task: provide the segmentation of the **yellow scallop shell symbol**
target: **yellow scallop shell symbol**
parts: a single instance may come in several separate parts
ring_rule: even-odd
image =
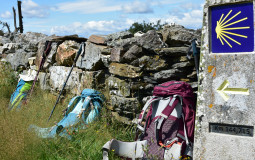
[[[223,46],[225,41],[232,49],[232,45],[228,42],[227,38],[228,39],[238,44],[239,45],[241,45],[241,43],[237,41],[233,38],[230,37],[230,35],[235,36],[246,38],[247,38],[247,36],[231,32],[229,30],[247,29],[251,28],[249,26],[241,27],[226,28],[234,24],[244,21],[248,19],[247,17],[240,19],[231,23],[227,23],[230,21],[234,18],[240,14],[241,14],[241,10],[230,18],[228,20],[227,17],[231,14],[232,10],[231,9],[225,17],[224,18],[224,14],[222,14],[219,21],[217,21],[217,25],[215,29],[217,36],[217,40],[218,38],[221,42]]]

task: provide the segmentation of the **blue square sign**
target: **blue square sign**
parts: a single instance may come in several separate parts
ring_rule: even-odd
[[[253,3],[244,3],[240,4],[211,7],[211,45],[213,53],[224,53],[245,52],[250,52],[254,51],[254,30],[253,7]]]

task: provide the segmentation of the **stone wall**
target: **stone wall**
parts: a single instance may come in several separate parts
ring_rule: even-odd
[[[123,116],[132,119],[138,114],[143,104],[143,98],[152,95],[153,87],[157,84],[172,80],[178,80],[185,81],[191,84],[195,91],[197,88],[197,82],[193,59],[188,60],[186,56],[190,42],[194,38],[200,39],[200,30],[191,30],[178,25],[166,26],[160,31],[148,31],[147,33],[134,35],[126,31],[103,36],[95,35],[91,35],[88,39],[79,37],[74,35],[65,37],[47,36],[43,34],[35,33],[17,34],[7,35],[0,37],[0,52],[2,59],[11,63],[14,70],[26,70],[30,68],[37,69],[39,65],[44,46],[46,40],[52,41],[52,50],[47,58],[39,77],[40,87],[45,90],[50,90],[56,93],[60,91],[73,62],[75,55],[79,48],[80,43],[86,41],[85,54],[80,56],[77,61],[76,65],[66,86],[65,91],[74,94],[80,94],[84,88],[93,88],[103,91],[108,99],[108,108],[114,112],[114,115]],[[27,59],[30,58],[30,63]]]

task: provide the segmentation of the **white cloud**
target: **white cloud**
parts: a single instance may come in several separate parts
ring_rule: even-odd
[[[43,18],[48,16],[49,14],[48,10],[47,8],[49,7],[44,6],[40,6],[36,3],[31,0],[24,0],[22,5],[22,9],[23,15],[29,18],[35,18],[33,17],[39,18]]]
[[[5,12],[0,14],[0,17],[6,19],[11,19],[12,17],[12,16],[11,12],[7,11]]]
[[[179,24],[185,26],[187,28],[191,28],[196,29],[201,27],[202,25],[202,21],[203,11],[201,10],[192,10],[192,11],[184,13],[183,14],[182,16],[177,16],[173,14],[172,14],[166,19],[165,20],[166,22],[171,23]]]
[[[147,2],[141,1],[136,1],[129,4],[126,4],[122,6],[122,10],[126,13],[153,13],[153,10],[149,4],[150,4],[148,0]]]
[[[144,18],[138,19],[132,19],[128,18],[128,19],[117,20],[103,21],[90,21],[85,23],[77,22],[68,25],[56,26],[52,27],[50,31],[50,33],[46,33],[46,34],[67,35],[77,34],[84,37],[88,37],[93,34],[104,35],[128,29],[134,22],[142,23],[145,19]],[[183,13],[181,17],[177,16],[173,14],[171,15],[167,15],[163,17],[154,17],[147,20],[147,21],[156,23],[160,19],[162,24],[166,22],[170,24],[173,23],[182,25],[187,28],[191,28],[196,29],[201,27],[202,25],[202,10],[192,10],[189,12]]]
[[[86,14],[91,13],[99,13],[106,12],[117,11],[121,10],[121,5],[116,4],[110,1],[100,0],[90,0],[82,1],[84,0],[79,0],[77,1],[61,3],[57,4],[57,5],[54,10],[60,11],[66,13],[74,12],[78,12]]]
[[[75,22],[71,24],[67,25],[57,26],[52,27],[50,33],[45,33],[48,34],[65,35],[69,35],[76,34],[80,35],[84,37],[88,37],[93,34],[97,34],[104,35],[115,32],[122,31],[129,27],[132,22],[132,20],[128,19],[127,20],[121,21],[117,21],[113,20],[109,21],[91,21],[84,23],[79,22]]]
[[[151,0],[151,4],[155,6],[161,6],[165,5],[174,4],[180,3],[185,1],[187,0]]]

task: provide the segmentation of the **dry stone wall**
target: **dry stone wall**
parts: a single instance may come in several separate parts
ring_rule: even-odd
[[[3,61],[10,62],[14,70],[23,70],[24,73],[28,68],[37,69],[39,65],[43,51],[45,41],[48,40],[52,41],[52,50],[47,58],[39,77],[39,83],[41,88],[45,90],[50,90],[54,92],[59,92],[70,70],[73,60],[81,42],[86,42],[85,54],[80,56],[65,88],[66,92],[79,95],[84,88],[92,88],[104,91],[108,100],[108,108],[112,110],[114,115],[123,116],[130,119],[134,119],[139,112],[143,103],[143,99],[152,95],[153,87],[157,84],[172,80],[181,80],[190,83],[195,91],[197,88],[197,82],[193,59],[188,60],[186,56],[190,43],[193,38],[200,40],[200,30],[191,30],[178,25],[171,26],[166,26],[160,31],[151,30],[146,33],[134,35],[127,31],[120,32],[108,35],[91,35],[88,39],[79,37],[75,35],[62,37],[48,36],[38,33],[15,34],[0,36],[0,54]],[[27,63],[29,57],[31,62]]]

